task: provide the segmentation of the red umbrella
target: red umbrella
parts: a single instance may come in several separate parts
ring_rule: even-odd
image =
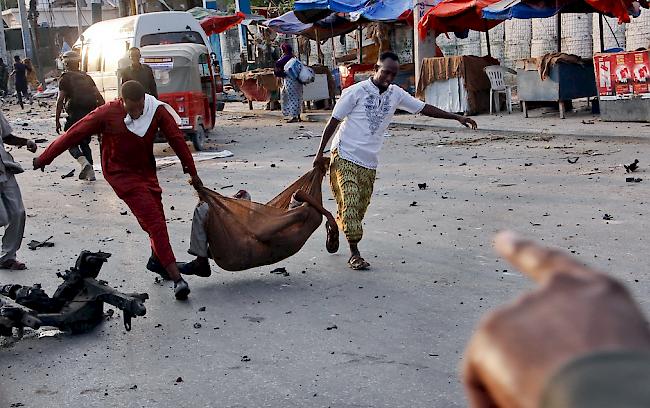
[[[437,33],[458,32],[469,30],[480,31],[485,32],[494,27],[502,22],[502,20],[490,20],[482,18],[482,9],[500,0],[444,0],[427,11],[424,16],[420,19],[418,26],[420,37],[424,39],[429,31],[433,31]]]
[[[209,36],[213,34],[218,34],[227,30],[241,23],[246,17],[246,15],[240,12],[238,12],[234,15],[221,16],[217,15],[208,17],[200,21],[200,26],[204,29],[205,33]]]

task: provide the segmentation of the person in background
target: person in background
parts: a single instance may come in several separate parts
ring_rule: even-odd
[[[74,51],[68,51],[63,56],[65,71],[59,79],[59,94],[56,107],[55,122],[56,132],[61,133],[61,113],[64,108],[68,115],[63,130],[67,131],[77,122],[99,106],[104,104],[104,100],[92,78],[85,73],[80,71],[80,55]],[[78,161],[81,167],[79,175],[80,180],[96,181],[93,165],[92,151],[90,147],[91,136],[81,141],[79,145],[74,146],[69,149],[70,154]]]
[[[36,71],[32,63],[30,58],[25,58],[24,63],[26,67],[26,77],[30,94],[38,92],[38,88],[40,85],[37,75]]]
[[[21,62],[20,56],[16,55],[14,58],[14,68],[12,73],[11,73],[14,77],[16,93],[19,105],[24,109],[24,103],[23,98],[30,98],[28,91],[27,72],[27,68],[25,64]]]
[[[282,57],[276,62],[274,70],[275,76],[282,79],[282,86],[280,92],[280,96],[283,116],[289,117],[288,123],[299,122],[302,109],[303,99],[303,85],[299,82],[298,78],[293,78],[286,73],[284,68],[288,61],[294,58],[293,50],[290,44],[285,42],[281,44],[281,49],[283,53]]]
[[[551,250],[519,237],[510,231],[498,233],[494,242],[497,252],[537,283],[537,288],[486,316],[478,326],[469,343],[463,361],[464,382],[471,408],[515,408],[645,408],[650,406],[650,332],[647,319],[622,283],[557,250]]]
[[[157,87],[152,69],[147,65],[141,63],[141,53],[138,47],[129,48],[129,58],[131,62],[130,66],[122,69],[121,72],[121,83],[124,84],[125,82],[133,80],[139,82],[144,88],[146,93],[151,95],[158,99],[158,94]]]
[[[8,87],[9,69],[2,58],[0,58],[0,92],[2,96],[6,96],[8,93]]]
[[[34,141],[20,137],[14,136],[10,125],[2,112],[0,114],[0,226],[4,226],[5,230],[2,240],[2,250],[0,258],[0,269],[17,270],[26,270],[26,265],[16,259],[17,252],[21,245],[25,228],[26,214],[20,189],[15,178],[15,174],[23,173],[23,169],[4,148],[4,143],[16,146],[26,146],[30,152],[35,152],[37,147]]]

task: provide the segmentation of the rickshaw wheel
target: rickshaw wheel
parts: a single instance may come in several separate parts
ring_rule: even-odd
[[[197,151],[201,151],[205,150],[206,136],[204,127],[201,124],[194,133],[192,137],[192,140],[194,147]]]

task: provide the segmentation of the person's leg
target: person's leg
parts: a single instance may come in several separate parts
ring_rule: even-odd
[[[326,247],[329,253],[336,253],[339,248],[339,233],[337,224],[335,218],[328,210],[324,208],[321,202],[303,190],[298,190],[293,197],[296,201],[306,203],[317,211],[326,218],[326,223],[325,225],[327,234]]]
[[[92,155],[92,151],[90,145],[91,141],[91,137],[88,137],[80,143],[79,147],[80,147],[82,153],[86,158],[91,165],[93,165],[94,164]]]
[[[17,86],[16,89],[16,93],[19,106],[20,104],[21,109],[24,109],[24,104],[22,96],[22,90],[21,88]]]
[[[185,299],[190,291],[188,285],[181,277],[169,239],[161,197],[161,193],[153,191],[143,185],[142,187],[134,190],[121,197],[130,209],[138,221],[143,230],[149,235],[152,250],[157,259],[169,276],[175,283],[175,291],[177,299]]]
[[[95,181],[96,178],[92,164],[92,155],[89,144],[91,140],[90,136],[78,145],[72,147],[67,151],[79,162],[80,166],[79,179],[82,180]],[[75,114],[71,114],[66,118],[66,122],[64,126],[64,132],[71,128],[74,124],[84,117],[83,115]]]
[[[21,193],[20,189],[13,175],[9,175],[8,179],[4,184],[1,196],[8,220],[2,240],[2,255],[0,258],[0,265],[19,264],[16,260],[16,255],[17,251],[21,246],[25,227],[26,215]],[[24,264],[23,267],[14,269],[24,269]]]
[[[200,202],[195,208],[192,223],[190,241],[190,246],[188,252],[190,254],[202,258],[208,258],[209,256],[208,239],[206,231],[206,224],[209,206],[206,202]]]
[[[93,167],[92,151],[90,147],[91,137],[88,137],[79,144],[79,149],[81,154],[80,158],[82,163],[82,170],[80,171],[79,178],[84,179],[90,181],[95,181],[96,179],[95,173]]]
[[[194,275],[202,277],[207,277],[211,275],[209,260],[210,254],[206,226],[209,208],[208,204],[204,202],[200,202],[195,208],[192,223],[190,242],[190,246],[188,252],[192,255],[196,256],[196,259],[184,265],[179,269],[181,274]]]
[[[338,206],[337,217],[337,221],[349,244],[351,253],[350,264],[354,269],[365,269],[370,265],[362,258],[358,249],[358,242],[362,239],[363,233],[362,223],[367,207],[367,201],[369,200],[362,196],[363,192],[363,187],[358,183],[364,178],[359,176],[359,172],[367,170],[334,154],[332,158],[330,169],[330,185]]]
[[[374,187],[374,183],[377,171],[360,167],[356,171],[357,176],[357,180],[359,204],[357,209],[359,218],[362,222],[369,206]],[[360,257],[360,253],[358,249],[358,242],[361,240],[363,232],[361,228],[361,235],[358,240],[350,249],[354,249],[356,254]],[[362,257],[360,262],[368,267],[369,265]]]

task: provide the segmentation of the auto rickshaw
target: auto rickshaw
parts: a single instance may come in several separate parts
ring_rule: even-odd
[[[141,47],[142,63],[148,65],[152,68],[157,85],[158,99],[170,105],[179,115],[181,119],[180,128],[185,132],[187,139],[192,141],[196,150],[200,151],[205,149],[206,132],[215,127],[216,105],[216,90],[210,55],[206,46],[200,44],[186,43],[147,46]],[[122,60],[119,65],[129,64],[128,60]]]

